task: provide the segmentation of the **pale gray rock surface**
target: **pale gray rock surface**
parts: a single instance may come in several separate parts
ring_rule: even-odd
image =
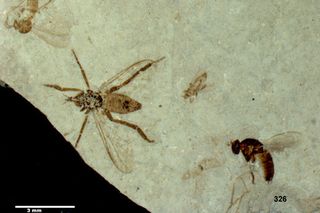
[[[43,86],[48,83],[85,89],[85,84],[70,49],[75,50],[85,70],[92,87],[96,89],[109,78],[132,63],[145,58],[156,59],[165,56],[164,60],[142,74],[120,91],[141,102],[143,106],[141,110],[130,114],[113,116],[138,124],[155,143],[149,145],[132,129],[106,121],[104,126],[113,141],[121,141],[131,147],[134,155],[133,172],[125,174],[116,169],[103,146],[92,117],[81,139],[78,150],[85,161],[131,199],[153,212],[226,212],[230,204],[232,189],[234,185],[234,200],[244,195],[230,208],[228,212],[264,212],[320,212],[320,165],[319,114],[320,92],[320,59],[320,1],[313,0],[271,1],[254,0],[244,1],[201,0],[189,1],[164,0],[158,1],[107,1],[55,0],[34,17],[34,30],[26,34],[21,34],[12,28],[7,30],[1,22],[0,29],[0,78],[15,89],[46,114],[55,127],[73,144],[76,139],[84,116],[74,104],[66,102],[62,93]],[[257,184],[252,185],[249,166],[241,155],[234,155],[228,145],[231,140],[253,137],[266,141],[274,135],[289,131],[296,131],[302,134],[296,145],[279,152],[271,152],[275,166],[275,177],[270,185],[264,181],[261,167],[257,164],[252,165]],[[183,98],[183,92],[198,72],[207,71],[207,87],[201,91],[192,103]],[[3,20],[10,6],[18,5],[17,1],[2,1],[0,7]],[[274,202],[274,196],[287,196],[287,202]],[[47,1],[41,0],[40,5]]]

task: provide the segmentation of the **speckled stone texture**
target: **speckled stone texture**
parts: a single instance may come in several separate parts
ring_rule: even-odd
[[[1,23],[0,34],[0,77],[41,110],[70,143],[75,144],[84,114],[74,104],[66,102],[62,93],[42,86],[47,83],[86,89],[78,66],[71,53],[71,47],[75,50],[87,74],[88,79],[95,90],[105,81],[131,64],[142,59],[157,59],[165,55],[164,60],[139,76],[131,83],[119,91],[141,102],[142,109],[131,114],[113,116],[138,124],[156,143],[148,144],[133,130],[104,119],[103,126],[112,141],[122,141],[121,145],[132,148],[134,163],[133,171],[126,175],[116,169],[105,150],[92,118],[84,132],[77,150],[86,162],[131,199],[153,212],[237,212],[280,212],[309,212],[319,210],[320,143],[319,139],[320,57],[320,2],[315,0],[269,1],[258,0],[240,1],[206,0],[184,1],[172,0],[150,1],[91,1],[87,3],[80,1],[56,0],[34,18],[35,30],[23,35],[13,29],[6,29]],[[290,131],[299,132],[300,137],[294,139],[294,145],[277,152],[271,151],[275,167],[275,175],[271,183],[265,183],[260,163],[248,165],[242,155],[234,155],[228,145],[231,140],[251,137],[259,139],[266,145],[272,136]],[[207,71],[207,87],[201,91],[192,103],[183,98],[183,92],[195,76],[202,71]],[[20,1],[5,1],[0,7],[3,12]],[[287,202],[274,202],[274,196],[287,196]],[[254,172],[256,184],[251,183],[250,169]],[[39,35],[42,29],[47,29],[48,36]],[[229,209],[233,191],[233,204]]]

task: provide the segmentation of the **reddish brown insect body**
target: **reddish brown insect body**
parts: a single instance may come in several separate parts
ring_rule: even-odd
[[[266,150],[264,150],[263,153],[262,153],[258,156],[261,163],[263,167],[264,175],[266,181],[272,181],[272,179],[274,175],[274,166],[272,158],[270,153]]]
[[[125,114],[136,111],[140,109],[141,109],[141,103],[123,94],[113,93],[109,93],[105,98],[105,100],[106,108],[110,110],[109,111],[121,114]]]
[[[263,168],[264,173],[264,177],[266,181],[271,181],[274,175],[274,166],[273,161],[271,155],[267,150],[263,148],[263,144],[259,141],[255,139],[251,138],[248,138],[242,141],[236,140],[231,143],[232,152],[235,154],[239,154],[240,149],[247,162],[252,161],[250,162],[255,162],[256,156],[257,156]],[[253,177],[253,183],[254,181],[254,175]]]

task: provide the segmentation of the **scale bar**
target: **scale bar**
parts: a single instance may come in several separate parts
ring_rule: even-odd
[[[35,208],[33,209],[38,208],[44,209],[47,208],[75,208],[75,207],[74,205],[66,206],[48,206],[50,205],[46,206],[24,206],[16,205],[15,208]]]

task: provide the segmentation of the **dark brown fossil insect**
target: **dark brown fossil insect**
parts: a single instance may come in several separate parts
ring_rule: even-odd
[[[137,101],[124,94],[117,93],[115,92],[127,85],[140,74],[150,68],[152,65],[157,63],[164,59],[164,57],[157,60],[146,59],[136,62],[117,74],[101,85],[100,89],[97,91],[92,90],[83,68],[74,50],[71,51],[76,61],[80,68],[81,73],[86,85],[87,89],[83,90],[78,88],[62,87],[55,84],[46,84],[44,85],[62,92],[79,92],[74,96],[67,97],[67,101],[73,102],[76,106],[80,108],[80,111],[84,111],[85,114],[83,122],[81,126],[79,134],[75,143],[75,147],[77,147],[88,120],[89,114],[93,114],[94,120],[104,145],[111,159],[118,169],[123,172],[131,172],[131,160],[128,154],[120,151],[121,149],[117,143],[113,143],[109,138],[101,124],[101,120],[98,116],[106,117],[111,121],[129,127],[136,131],[146,142],[155,142],[147,137],[147,136],[139,126],[130,122],[114,118],[111,113],[125,114],[139,110],[142,105]],[[121,83],[110,88],[107,86],[111,83],[129,71],[133,74]]]
[[[264,179],[268,182],[272,180],[275,174],[274,166],[274,162],[270,153],[274,154],[282,152],[288,148],[293,148],[305,139],[301,136],[304,136],[299,132],[293,131],[283,132],[284,133],[277,134],[268,139],[264,140],[260,140],[252,138],[248,138],[241,141],[239,140],[234,140],[230,143],[233,154],[239,154],[241,150],[243,155],[247,162],[254,162],[257,158],[262,167],[264,175]],[[260,186],[251,187],[247,186],[244,176],[247,177],[248,173],[247,171],[234,178],[232,185],[231,200],[226,212],[251,212],[250,209],[252,210],[251,206],[257,206],[255,205],[256,200],[261,200],[265,201],[268,199],[266,195],[271,191],[263,191],[264,194],[260,194],[261,190]],[[254,174],[251,170],[252,183],[254,183]],[[268,187],[268,190],[274,190],[270,187]],[[251,203],[253,199],[255,202]],[[244,211],[245,208],[248,211]],[[258,203],[264,203],[262,202],[257,202]],[[277,171],[278,173],[282,171]],[[259,194],[256,192],[259,191]],[[260,204],[256,207],[259,207]]]
[[[263,145],[259,140],[251,138],[247,138],[242,141],[236,140],[232,142],[231,143],[232,152],[235,154],[239,154],[240,150],[248,163],[250,160],[253,164],[255,162],[256,158],[257,157],[261,164],[263,169],[264,175],[265,180],[269,182],[270,180],[271,182],[274,175],[274,166],[271,154],[267,150],[263,148]],[[251,171],[252,179],[253,184],[254,182],[254,175]]]

